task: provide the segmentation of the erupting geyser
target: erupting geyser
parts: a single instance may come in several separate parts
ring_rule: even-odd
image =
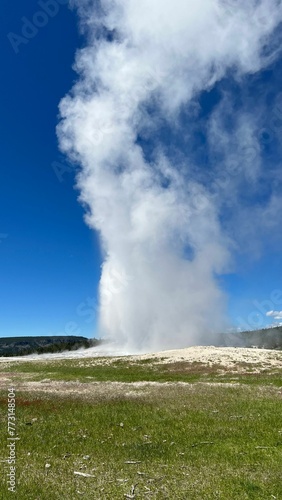
[[[232,175],[227,183],[216,183],[219,175],[218,165],[214,167],[207,182],[206,165],[196,164],[193,152],[193,132],[199,111],[198,95],[209,90],[231,70],[239,82],[242,75],[258,71],[274,57],[277,46],[264,53],[263,48],[282,19],[282,4],[274,0],[224,2],[220,0],[107,0],[99,1],[77,0],[75,3],[88,44],[76,54],[76,69],[79,77],[70,94],[60,102],[61,119],[58,129],[61,150],[82,166],[77,178],[81,201],[88,207],[86,218],[88,224],[99,233],[104,255],[100,285],[100,333],[111,337],[131,351],[187,346],[199,342],[226,326],[225,296],[218,283],[217,277],[228,271],[231,261],[232,238],[237,237],[222,221],[222,208],[226,199],[230,199],[229,212],[236,208],[236,191],[248,168],[248,182],[253,182],[261,166],[259,160],[240,166],[236,178]],[[205,122],[206,146],[211,152],[221,150],[222,158],[221,170],[229,165],[228,149],[230,144],[221,129],[227,102],[224,97]],[[258,150],[252,119],[242,112],[236,119],[232,136],[234,153],[234,142]]]

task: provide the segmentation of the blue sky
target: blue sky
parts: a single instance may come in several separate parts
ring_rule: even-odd
[[[58,148],[56,133],[59,101],[71,88],[76,78],[72,66],[76,49],[85,42],[78,32],[76,14],[63,4],[58,7],[58,12],[26,43],[12,46],[8,33],[22,34],[23,16],[30,20],[41,10],[38,1],[2,0],[0,8],[1,18],[1,50],[2,74],[0,82],[1,94],[1,126],[0,245],[1,298],[0,307],[0,336],[78,334],[91,337],[96,333],[95,302],[100,274],[101,256],[98,239],[83,221],[84,210],[77,201],[78,193],[74,188],[74,175]],[[245,253],[243,247],[236,251],[233,271],[219,278],[221,287],[227,292],[230,322],[232,326],[264,326],[273,321],[265,316],[264,309],[282,310],[282,304],[274,301],[273,291],[282,289],[281,275],[282,267],[281,241],[277,237],[277,228],[264,234],[257,245],[260,249]],[[282,61],[278,61],[266,70],[235,84],[232,76],[224,79],[211,91],[198,96],[201,109],[198,122],[193,131],[193,153],[195,160],[208,171],[214,160],[210,157],[203,132],[211,111],[227,90],[235,106],[254,109],[259,100],[261,109],[265,109],[263,117],[258,118],[263,136],[259,138],[262,150],[262,159],[269,169],[279,170],[281,162],[281,138],[279,121],[273,121],[274,98],[279,94],[282,71]],[[184,155],[190,141],[173,137],[173,130],[161,129],[163,139],[167,133],[172,145],[168,154],[172,154],[182,140],[181,149]],[[55,173],[59,165],[66,165],[66,170],[60,179]],[[246,192],[251,211],[258,200]],[[262,188],[260,196],[268,196]]]
[[[15,53],[7,37],[8,32],[21,33],[23,16],[30,18],[39,10],[38,3],[31,0],[27,2],[1,2],[1,59],[4,70],[1,79],[1,138],[2,148],[0,197],[1,233],[8,236],[1,241],[0,250],[1,284],[0,336],[61,334],[71,332],[92,336],[95,331],[95,321],[85,322],[90,316],[78,316],[77,307],[96,295],[97,282],[100,274],[100,251],[95,236],[83,222],[83,210],[77,202],[78,192],[73,189],[74,177],[70,170],[63,175],[63,182],[59,181],[52,166],[54,162],[64,163],[58,149],[55,129],[58,119],[58,104],[62,96],[69,90],[75,77],[72,67],[75,51],[81,42],[78,35],[75,15],[63,4],[58,14],[48,22],[28,44],[19,46],[19,54]]]

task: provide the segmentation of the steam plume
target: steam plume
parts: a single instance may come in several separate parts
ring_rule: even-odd
[[[203,341],[226,325],[225,296],[218,283],[218,276],[228,271],[232,263],[232,237],[221,222],[222,202],[232,190],[231,179],[227,188],[219,183],[219,195],[215,196],[203,178],[207,175],[200,164],[195,163],[190,140],[197,116],[197,99],[201,92],[209,90],[230,71],[238,81],[246,74],[256,72],[274,60],[279,50],[273,43],[273,34],[282,18],[282,3],[275,0],[224,1],[213,0],[102,0],[98,3],[87,0],[74,1],[88,44],[76,54],[76,69],[79,77],[70,94],[62,100],[60,106],[61,120],[58,131],[61,149],[74,161],[79,162],[81,169],[77,179],[81,201],[87,208],[86,222],[99,233],[104,255],[100,285],[100,332],[133,350],[180,347]],[[210,120],[207,133],[210,148],[219,148],[226,153],[229,141],[223,134],[218,142],[223,112],[221,104]],[[250,117],[242,116],[235,125],[235,135],[239,143],[241,136],[258,151]],[[253,183],[260,168],[260,159],[251,162],[252,170],[246,165],[236,178],[236,189],[240,189],[240,180],[246,173]],[[229,165],[227,155],[223,155],[223,168]],[[215,183],[219,172],[215,167],[212,174]],[[177,145],[185,136],[185,149]],[[185,121],[181,115],[185,108]]]

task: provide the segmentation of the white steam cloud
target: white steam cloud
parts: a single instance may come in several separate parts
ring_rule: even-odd
[[[270,311],[266,313],[266,316],[271,317],[272,317],[277,320],[278,320],[282,319],[282,311]]]
[[[180,137],[189,134],[194,122],[193,106],[199,93],[209,89],[230,70],[238,81],[245,74],[254,73],[274,60],[278,52],[272,36],[282,18],[282,2],[274,0],[233,0],[103,0],[99,2],[80,0],[75,3],[88,44],[76,54],[76,68],[79,78],[71,92],[60,103],[61,122],[57,130],[62,151],[82,166],[77,181],[81,193],[80,199],[87,208],[87,223],[99,232],[104,255],[100,285],[100,332],[133,350],[181,347],[202,341],[226,326],[225,298],[216,278],[230,268],[233,242],[220,221],[221,202],[194,173],[202,168],[191,159],[188,151],[173,158],[167,152],[169,137],[159,132],[165,125]],[[254,146],[251,118],[238,120],[238,132],[248,144]],[[215,115],[210,124],[209,140],[215,145],[220,130],[220,117]],[[245,173],[253,182],[260,169],[259,160],[255,165],[253,158],[245,167]],[[190,119],[183,124],[180,116],[184,105],[187,110],[191,104]],[[226,148],[228,139],[222,134],[220,148]]]

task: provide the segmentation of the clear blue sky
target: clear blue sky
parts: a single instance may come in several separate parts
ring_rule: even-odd
[[[1,5],[1,50],[2,74],[0,83],[1,89],[1,137],[0,234],[8,236],[0,241],[1,296],[0,336],[75,333],[92,336],[95,331],[95,322],[92,315],[79,316],[76,309],[86,301],[95,297],[100,270],[100,252],[95,236],[83,222],[83,210],[77,201],[78,192],[73,189],[74,177],[72,172],[66,172],[61,182],[57,179],[52,162],[63,162],[58,149],[55,129],[57,122],[59,100],[71,87],[75,77],[72,67],[75,50],[81,43],[78,34],[75,14],[62,4],[57,15],[48,22],[28,44],[19,45],[19,54],[15,53],[7,37],[8,32],[20,34],[23,26],[22,17],[30,18],[40,10],[37,1],[22,2],[18,0],[12,3],[5,0]]]
[[[58,11],[28,42],[13,46],[7,35],[12,32],[20,35],[23,28],[23,16],[30,20],[41,10],[37,1],[2,0],[0,8],[1,22],[1,111],[0,254],[1,297],[0,304],[0,336],[29,335],[68,334],[95,335],[95,300],[100,272],[101,259],[99,246],[95,234],[88,229],[83,220],[83,209],[77,201],[78,193],[74,188],[74,173],[68,170],[60,180],[54,171],[54,162],[63,164],[65,160],[59,153],[55,128],[58,121],[58,102],[70,89],[76,77],[72,67],[75,51],[84,41],[78,34],[76,13],[70,11],[66,5],[60,5]],[[266,244],[254,260],[239,252],[233,273],[221,279],[222,287],[228,292],[230,317],[234,327],[246,324],[258,314],[258,326],[263,326],[271,321],[263,313],[264,309],[271,308],[281,310],[282,304],[273,303],[272,291],[282,288],[282,265],[281,246],[278,240],[276,245]],[[262,95],[270,110],[275,95],[280,92],[282,61],[278,62],[258,77],[249,78],[244,85],[244,92],[250,95],[250,106],[255,106],[257,97]],[[264,141],[264,160],[271,166],[281,163],[280,130],[276,123],[271,144]],[[203,120],[217,100],[217,94],[225,85],[230,89],[234,83],[225,79],[212,94],[201,96],[200,102],[203,110]],[[203,150],[200,146],[195,153],[203,162],[208,161],[201,155]],[[242,91],[234,86],[234,95],[240,100]],[[199,137],[199,145],[205,142]],[[258,305],[267,300],[268,304]]]

